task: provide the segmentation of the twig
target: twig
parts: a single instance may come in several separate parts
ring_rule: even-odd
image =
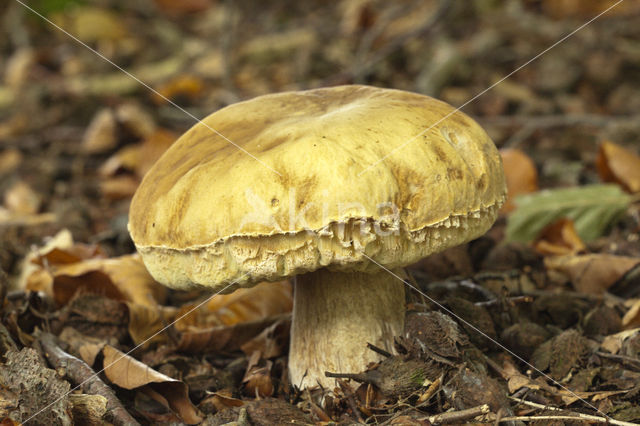
[[[500,420],[501,422],[508,421],[515,421],[519,420],[524,421],[549,420],[555,419],[564,420],[582,420],[586,422],[589,421],[600,423],[606,423],[618,426],[637,426],[637,424],[613,419],[609,417],[605,417],[597,416],[575,412],[555,407],[536,403],[522,399],[508,396],[509,399],[516,401],[525,405],[540,409],[551,411],[561,411],[568,414],[556,416],[529,416],[507,417]]]
[[[104,396],[107,400],[107,412],[111,422],[116,425],[140,425],[128,412],[122,405],[111,388],[103,382],[85,362],[63,351],[58,345],[54,336],[49,333],[41,332],[38,337],[39,342],[49,363],[57,369],[63,368],[66,376],[76,385],[82,383],[81,388],[84,393]]]
[[[596,354],[601,357],[610,359],[619,362],[625,366],[636,371],[640,371],[640,360],[626,356],[606,353],[606,352],[597,351]]]
[[[392,356],[392,354],[388,352],[383,349],[376,346],[370,343],[367,343],[367,348],[385,357],[386,358],[388,358]]]
[[[348,385],[343,380],[339,379],[337,381],[340,387],[346,398],[348,404],[351,409],[356,417],[359,423],[364,423],[364,420],[361,415],[355,400],[353,393]]]
[[[491,411],[488,404],[484,404],[479,406],[478,406],[467,409],[456,411],[447,412],[428,417],[428,421],[433,424],[456,423],[471,419],[481,415],[487,414]]]
[[[368,380],[366,375],[362,373],[334,373],[326,371],[325,372],[325,376],[331,378],[345,379],[349,379],[362,383],[368,383]]]
[[[623,426],[638,426],[637,424],[623,421],[619,421],[607,418],[575,413],[579,416],[564,415],[532,416],[518,416],[504,417],[499,420],[499,423],[515,421],[522,421],[531,422],[543,420],[547,421],[550,420],[565,420],[580,421],[592,423],[592,422]]]

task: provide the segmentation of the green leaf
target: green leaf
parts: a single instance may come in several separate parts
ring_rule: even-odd
[[[534,240],[542,229],[547,225],[562,217],[567,217],[573,220],[577,232],[583,240],[590,241],[602,235],[609,225],[619,217],[629,206],[633,198],[616,185],[603,185],[597,184],[571,188],[547,190],[516,197],[516,209],[508,218],[506,236],[508,241],[515,241],[528,242]]]

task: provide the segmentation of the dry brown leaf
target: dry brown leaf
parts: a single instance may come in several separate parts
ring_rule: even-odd
[[[114,115],[111,109],[106,108],[97,112],[92,119],[84,134],[82,144],[82,149],[89,154],[102,153],[106,152],[116,147],[118,141],[117,130],[117,123]]]
[[[195,331],[183,332],[180,337],[177,350],[190,353],[216,353],[221,352],[228,353],[236,351],[240,349],[242,345],[249,341],[275,322],[281,319],[281,317],[271,317],[260,320],[235,324],[231,326],[219,326]],[[174,325],[179,325],[179,321]]]
[[[277,357],[285,353],[287,349],[287,345],[289,341],[289,335],[291,324],[291,317],[288,316],[276,322],[264,330],[257,336],[242,345],[241,348],[245,354],[250,355],[257,351],[260,352],[263,358],[268,359]]]
[[[0,151],[0,175],[12,173],[19,166],[23,159],[23,157],[20,151],[14,148],[11,148]]]
[[[103,294],[114,299],[154,307],[163,302],[166,297],[166,288],[155,281],[147,271],[139,256],[136,254],[107,259],[91,259],[76,263],[60,266],[53,270],[53,297],[56,302],[62,305],[69,301],[77,291],[81,290]]]
[[[596,160],[596,166],[601,179],[606,182],[612,182],[617,183],[632,193],[640,192],[640,157],[635,153],[609,141],[605,141],[600,146],[598,156]]]
[[[105,255],[98,246],[74,243],[71,233],[68,229],[63,229],[54,236],[47,240],[44,246],[29,253],[22,263],[22,271],[18,283],[18,288],[24,290],[43,291],[51,295],[52,293],[53,275],[50,268],[62,265],[69,264],[92,258],[100,258]]]
[[[27,290],[47,292],[59,305],[65,305],[79,290],[102,294],[115,299],[148,306],[156,306],[166,298],[166,288],[158,283],[150,276],[138,255],[130,255],[108,259],[103,258],[103,253],[98,247],[74,243],[71,234],[68,230],[62,230],[43,247],[27,256],[24,262],[23,272],[19,281],[20,288]]]
[[[622,319],[622,324],[625,329],[634,328],[640,326],[640,299],[627,300],[625,304],[629,304],[630,306],[629,310],[625,314]]]
[[[640,262],[639,258],[620,256],[605,254],[589,254],[576,256],[571,255],[548,257],[544,259],[545,266],[548,270],[560,274],[570,281],[576,291],[591,294],[600,294],[605,291],[629,270]]]
[[[7,209],[12,212],[25,215],[31,215],[37,213],[40,208],[42,200],[40,195],[33,190],[25,181],[17,181],[4,193],[4,204]]]
[[[173,322],[179,309],[174,307],[162,306],[159,305],[155,306],[144,305],[128,302],[126,303],[129,310],[129,316],[128,331],[134,343],[138,345],[144,342],[145,345],[165,343],[168,341],[168,334],[159,332]]]
[[[128,390],[139,389],[143,391],[146,386],[152,391],[148,393],[153,398],[157,393],[163,397],[159,401],[179,415],[182,420],[189,424],[196,424],[202,420],[197,411],[189,399],[187,385],[180,381],[174,379],[156,371],[132,357],[123,353],[109,345],[103,348],[104,361],[103,362],[105,375],[110,381],[118,386]]]
[[[534,163],[525,153],[517,149],[513,149],[509,148],[500,150],[505,174],[508,194],[507,199],[501,210],[503,212],[507,213],[511,211],[515,208],[514,200],[516,196],[533,192],[538,191],[538,174]]]
[[[134,194],[140,182],[138,178],[128,175],[123,175],[121,176],[116,176],[105,179],[100,184],[100,189],[104,197],[111,200],[119,200],[131,198]]]
[[[200,402],[200,407],[211,406],[215,409],[216,412],[222,411],[228,408],[233,407],[239,407],[244,405],[244,401],[236,398],[233,398],[230,392],[226,390],[220,390],[212,393]],[[214,411],[209,409],[208,411]]]
[[[36,58],[34,49],[27,47],[23,47],[16,50],[7,60],[4,69],[4,80],[8,87],[15,89],[22,87],[29,77],[29,69],[34,65]]]
[[[586,250],[585,244],[576,232],[573,220],[567,218],[563,218],[544,228],[540,233],[539,237],[534,243],[534,247],[541,255],[574,255]]]
[[[271,378],[271,369],[273,365],[271,361],[262,359],[260,351],[256,351],[250,356],[247,367],[242,383],[244,387],[244,391],[245,395],[258,397],[268,397],[273,395],[274,387]]]
[[[158,129],[147,136],[139,147],[139,160],[134,170],[139,178],[142,178],[148,171],[179,136],[175,133],[169,130],[163,129]]]
[[[217,295],[202,307],[180,320],[175,327],[180,331],[196,331],[220,325],[232,325],[245,322],[259,320],[273,316],[291,312],[293,305],[293,296],[290,281],[271,282],[262,282],[250,288],[243,288],[226,295]],[[191,310],[196,305],[190,304],[182,307],[179,316]]]
[[[120,150],[110,157],[99,169],[99,175],[106,177],[123,177],[121,176],[116,176],[118,172],[125,171],[134,172],[140,180],[151,167],[178,137],[178,135],[166,129],[157,129],[147,136],[144,141],[138,144],[125,147]]]
[[[613,354],[617,354],[622,347],[624,341],[635,334],[640,332],[640,328],[634,328],[617,333],[612,335],[606,336],[601,344],[601,348]]]
[[[200,97],[203,93],[205,86],[204,82],[198,77],[190,75],[182,75],[174,78],[159,87],[157,91],[160,95],[154,93],[152,98],[154,103],[158,105],[163,105],[168,102],[166,99],[172,100],[178,97],[185,98],[193,101]]]
[[[124,127],[129,133],[140,139],[144,139],[151,135],[155,131],[156,127],[155,121],[150,114],[137,104],[133,103],[123,103],[116,108],[115,113],[118,123]]]

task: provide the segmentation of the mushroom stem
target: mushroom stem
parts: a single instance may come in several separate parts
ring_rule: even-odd
[[[335,379],[326,377],[324,372],[357,373],[364,371],[368,363],[381,361],[381,355],[367,348],[368,342],[393,354],[393,337],[403,333],[405,310],[404,284],[388,273],[371,274],[356,272],[338,272],[321,269],[295,278],[295,287],[289,358],[289,371],[291,383],[302,388],[312,388],[320,385],[331,388],[335,385]],[[395,270],[396,275],[406,276],[403,270]]]

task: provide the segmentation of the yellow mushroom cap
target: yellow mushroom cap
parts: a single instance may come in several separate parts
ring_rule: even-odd
[[[263,280],[275,280],[324,267],[369,272],[377,270],[366,256],[390,268],[405,266],[424,257],[482,235],[492,225],[505,198],[505,182],[500,156],[486,132],[470,118],[447,104],[426,96],[397,90],[353,85],[268,95],[224,107],[190,129],[173,144],[146,175],[132,200],[128,230],[149,271],[159,281],[176,289],[197,285],[218,289],[233,283],[227,291]]]

